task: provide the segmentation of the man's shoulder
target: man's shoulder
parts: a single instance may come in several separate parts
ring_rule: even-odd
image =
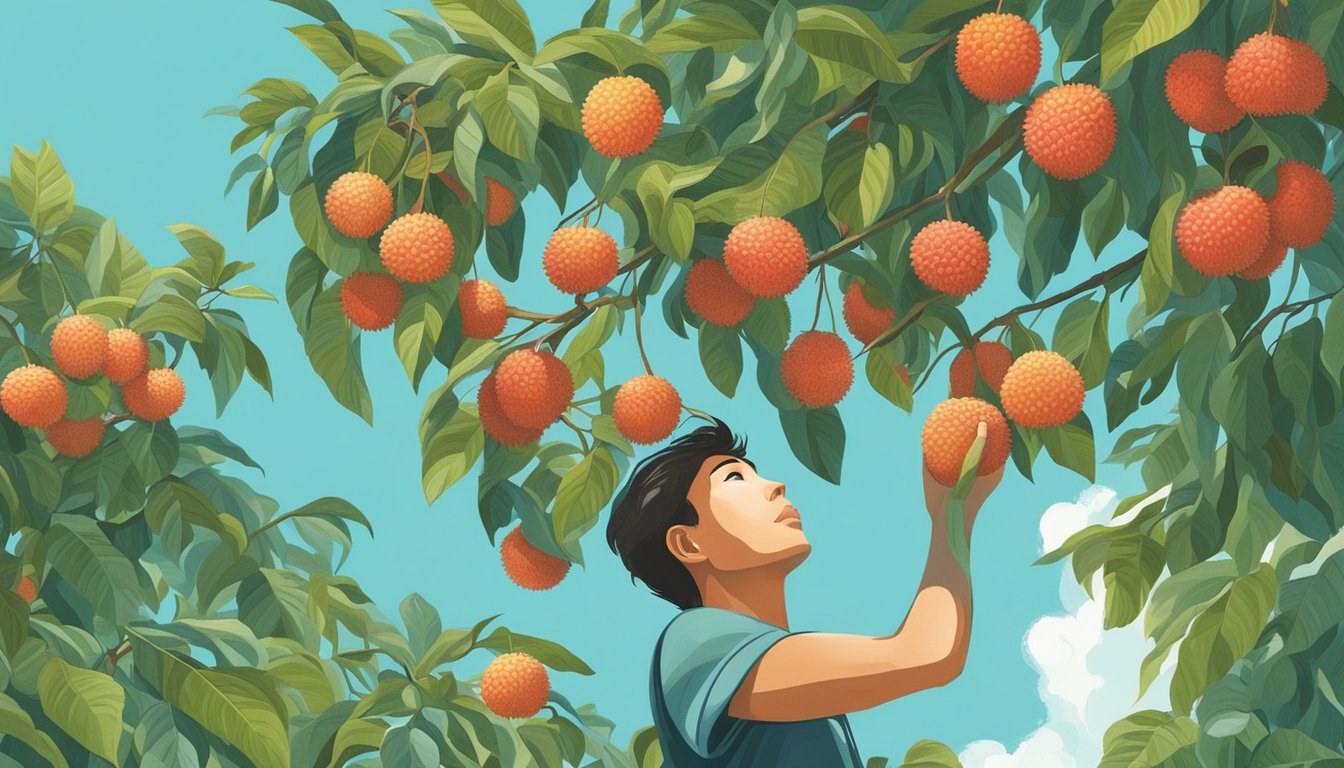
[[[660,658],[675,661],[688,656],[727,650],[755,637],[773,634],[783,636],[788,631],[748,615],[729,610],[710,607],[697,607],[683,610],[671,619],[659,639]]]

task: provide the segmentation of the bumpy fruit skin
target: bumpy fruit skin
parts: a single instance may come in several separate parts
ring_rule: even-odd
[[[1168,67],[1165,78],[1165,93],[1172,110],[1183,123],[1203,133],[1220,133],[1232,127],[1244,118],[1246,111],[1231,101],[1225,90],[1226,61],[1217,54],[1202,50],[1193,50],[1180,54]]]
[[[595,84],[586,98],[582,110],[582,123],[584,135],[596,151],[608,158],[621,158],[636,155],[648,149],[661,130],[664,110],[654,89],[646,82],[634,76],[612,76],[604,79]]]
[[[1230,99],[1251,115],[1264,116],[1287,114],[1310,114],[1323,103],[1328,86],[1324,64],[1319,55],[1305,43],[1270,33],[1260,33],[1243,42],[1229,59],[1225,76],[1225,88]]]
[[[739,325],[750,313],[757,299],[735,282],[722,261],[711,258],[705,258],[698,261],[691,267],[685,282],[685,296],[688,306],[710,324],[728,328]]]
[[[380,258],[390,274],[406,282],[423,283],[432,281],[442,276],[450,269],[453,257],[454,239],[448,225],[440,218],[430,213],[423,212],[401,216],[389,225],[380,240]]]
[[[990,260],[988,244],[975,228],[964,222],[941,220],[926,225],[911,241],[910,260],[917,277],[931,289],[954,295],[967,295],[979,288],[986,278]]]
[[[495,373],[491,372],[483,381],[478,392],[478,408],[483,428],[486,434],[501,444],[512,447],[520,447],[538,441],[544,430],[519,427],[508,419],[499,403]]]
[[[543,350],[521,349],[511,353],[501,361],[495,372],[497,393],[503,412],[512,423],[527,429],[543,429],[556,421],[573,398],[574,384],[567,366],[554,355]]]
[[[472,279],[463,282],[459,288],[457,302],[461,315],[464,336],[468,338],[485,339],[495,338],[503,331],[508,319],[506,302],[502,292],[496,285],[486,280]]]
[[[21,577],[19,584],[14,591],[30,605],[37,597],[37,587],[31,578],[25,575]]]
[[[52,370],[34,364],[30,364],[11,371],[0,385],[0,407],[17,423],[25,427],[46,428],[57,422],[64,415],[68,402],[64,381]]]
[[[662,441],[672,434],[679,422],[682,401],[677,391],[667,380],[655,375],[645,374],[629,380],[619,388],[613,403],[613,417],[618,430],[624,437],[636,444],[649,445]]]
[[[368,331],[377,331],[388,327],[395,321],[403,302],[402,286],[397,280],[387,275],[365,272],[355,272],[343,280],[340,289],[340,300],[345,315],[355,326]]]
[[[955,60],[956,71],[963,85],[975,96],[983,101],[994,103],[1008,102],[1026,93],[1035,82],[1041,65],[1041,46],[1039,32],[1025,19],[1011,14],[985,13],[969,21],[958,33]]]
[[[103,421],[97,417],[81,420],[69,420],[62,418],[43,431],[47,440],[58,453],[65,456],[78,458],[89,454],[100,445],[105,429]]]
[[[925,463],[930,473],[937,482],[948,487],[954,486],[959,478],[964,460],[976,437],[979,422],[986,422],[987,431],[977,475],[982,476],[992,474],[1004,466],[1011,450],[1011,433],[1002,413],[988,402],[974,397],[948,399],[935,407],[924,424],[921,435],[922,450]]]
[[[771,298],[785,295],[797,288],[807,274],[807,249],[800,232],[789,221],[776,217],[752,217],[734,226],[725,242],[723,259],[733,280],[753,296]]]
[[[499,656],[489,664],[482,675],[480,692],[482,700],[490,710],[501,717],[526,718],[534,716],[546,703],[550,688],[548,674],[544,666],[532,656],[524,653],[507,653]]]
[[[1012,364],[1005,375],[999,393],[1005,411],[1009,418],[1023,426],[1033,428],[1047,428],[1068,423],[1081,412],[1085,396],[1084,382],[1078,370],[1063,356],[1053,351],[1038,350],[1025,353]]]
[[[580,295],[594,291],[606,285],[616,276],[619,264],[617,243],[611,235],[596,227],[578,226],[557,229],[551,236],[543,250],[543,267],[548,278],[554,286],[562,292]]]
[[[155,368],[147,371],[141,376],[123,385],[121,391],[123,400],[131,414],[147,421],[160,421],[168,418],[180,408],[185,398],[185,386],[180,376],[172,368]]]
[[[487,197],[486,216],[487,224],[492,227],[500,226],[510,219],[516,208],[516,198],[512,190],[494,179],[487,179]]]
[[[1011,350],[1003,344],[996,342],[976,342],[974,349],[964,349],[955,356],[950,367],[950,396],[956,398],[973,396],[975,392],[978,367],[978,375],[995,394],[999,393],[1004,376],[1013,361]]]
[[[1236,273],[1238,277],[1248,280],[1259,280],[1270,276],[1283,264],[1286,259],[1288,249],[1285,245],[1276,242],[1271,239],[1255,262],[1250,266]]]
[[[378,233],[392,216],[394,205],[392,192],[388,185],[376,175],[364,172],[347,172],[337,179],[328,190],[324,202],[324,212],[334,228],[343,235],[354,238],[368,238]]]
[[[50,344],[53,357],[58,369],[67,376],[74,379],[86,379],[99,372],[106,357],[108,342],[108,330],[95,318],[85,315],[72,315],[60,321],[53,332]]]
[[[1229,185],[1189,202],[1182,211],[1176,224],[1175,235],[1180,253],[1195,270],[1207,276],[1229,276],[1251,266],[1264,250],[1270,235],[1270,220],[1269,207],[1257,192],[1248,188]]]
[[[1024,124],[1024,142],[1027,153],[1044,172],[1054,177],[1069,180],[1081,178],[1099,170],[1110,155],[1115,143],[1117,131],[1116,113],[1109,96],[1091,84],[1068,84],[1053,88],[1039,95],[1028,109]]]
[[[1335,202],[1333,190],[1327,178],[1318,170],[1304,163],[1290,160],[1281,163],[1276,167],[1277,189],[1267,202],[1269,207],[1271,240],[1296,248],[1312,247],[1323,238],[1335,211]]]
[[[524,536],[520,526],[509,532],[502,541],[500,548],[502,564],[507,576],[517,585],[532,591],[542,591],[551,589],[561,582],[570,569],[569,561],[551,555],[534,546]]]
[[[146,369],[148,362],[148,346],[143,337],[137,332],[128,328],[116,328],[108,332],[107,341],[107,350],[102,368],[103,375],[114,383],[123,384],[141,375]]]
[[[820,331],[808,331],[797,336],[782,353],[780,361],[780,374],[786,389],[801,404],[810,408],[821,408],[838,403],[850,389],[854,374],[853,363],[845,342],[836,334]]]
[[[864,294],[862,285],[856,282],[850,284],[844,295],[843,304],[843,316],[845,324],[856,340],[865,345],[873,341],[894,323],[894,307],[878,307],[869,302]]]

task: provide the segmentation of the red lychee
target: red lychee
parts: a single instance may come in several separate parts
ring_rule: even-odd
[[[961,83],[977,98],[992,103],[1008,102],[1026,93],[1034,83],[1041,65],[1041,46],[1039,31],[1023,18],[1011,14],[985,13],[969,21],[958,33],[954,65]]]
[[[1165,80],[1166,97],[1173,111],[1182,122],[1203,133],[1220,133],[1232,127],[1244,117],[1245,111],[1230,100],[1225,89],[1225,72],[1227,64],[1222,57],[1209,51],[1192,50],[1181,54],[1167,68]]]
[[[1207,276],[1229,276],[1249,267],[1258,259],[1269,239],[1269,207],[1253,189],[1237,186],[1226,186],[1189,202],[1182,211],[1176,224],[1175,235],[1180,253],[1195,270]]]
[[[786,348],[780,358],[780,374],[787,391],[800,403],[809,408],[819,408],[833,405],[841,400],[851,387],[854,374],[852,358],[844,341],[833,333],[812,330],[798,335]]]
[[[696,262],[689,270],[685,283],[685,297],[690,309],[714,326],[733,327],[740,324],[750,313],[757,299],[735,282],[722,261],[711,258],[705,258]]]
[[[734,281],[752,295],[760,297],[778,297],[789,293],[800,285],[808,270],[808,252],[800,232],[788,221],[775,217],[754,217],[741,222],[733,227],[724,245],[724,262]]]
[[[967,295],[980,287],[987,275],[990,259],[987,242],[974,227],[964,222],[941,220],[928,224],[916,234],[911,243],[910,260],[917,277],[931,289],[954,295]]]
[[[1109,96],[1095,86],[1087,84],[1068,84],[1055,87],[1039,95],[1028,109],[1024,124],[1024,144],[1028,155],[1046,173],[1057,178],[1069,180],[1086,176],[1100,169],[1110,155],[1116,141],[1117,129],[1116,114]]]
[[[377,331],[390,326],[395,320],[401,308],[403,300],[402,286],[397,280],[387,275],[367,272],[356,272],[341,281],[340,300],[345,315],[355,326],[368,331]]]

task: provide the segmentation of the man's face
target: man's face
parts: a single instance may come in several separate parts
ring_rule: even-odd
[[[698,512],[699,522],[685,532],[712,568],[721,571],[741,570],[792,561],[791,568],[804,560],[812,548],[803,533],[800,515],[786,497],[784,484],[763,478],[749,462],[725,454],[705,460],[692,484],[688,498]]]

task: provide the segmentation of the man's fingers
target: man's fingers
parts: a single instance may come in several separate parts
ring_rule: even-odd
[[[987,423],[983,421],[979,421],[977,428],[977,438],[987,438]]]

